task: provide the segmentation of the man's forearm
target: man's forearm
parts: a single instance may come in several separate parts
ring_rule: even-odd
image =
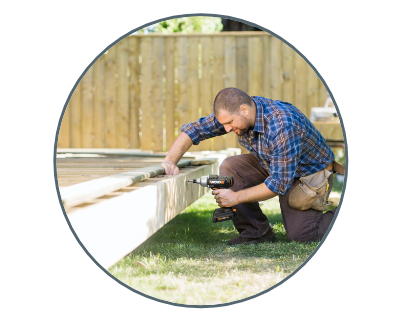
[[[265,184],[266,183],[261,183],[261,184],[254,187],[242,190],[236,192],[237,202],[240,203],[247,203],[268,200],[278,195],[274,192],[269,189]]]
[[[172,146],[170,150],[169,150],[165,159],[173,162],[176,164],[182,157],[192,145],[193,143],[189,136],[186,133],[182,132],[175,141]]]

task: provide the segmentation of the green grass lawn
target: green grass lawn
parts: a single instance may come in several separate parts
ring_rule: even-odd
[[[274,243],[266,243],[255,245],[241,245],[232,247],[227,245],[226,241],[239,235],[233,226],[232,221],[213,224],[211,220],[212,214],[217,206],[211,192],[205,195],[168,223],[138,248],[110,269],[110,273],[123,282],[135,289],[147,295],[163,300],[176,303],[191,305],[210,305],[231,302],[250,297],[267,289],[279,282],[298,268],[317,247],[318,243],[305,244],[288,241],[283,225],[279,204],[278,197],[265,202],[261,206],[273,226],[277,239]]]

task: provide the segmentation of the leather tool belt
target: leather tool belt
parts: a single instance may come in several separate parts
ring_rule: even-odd
[[[331,170],[334,173],[345,174],[345,167],[335,161],[324,169],[308,176],[302,177],[299,179],[300,183],[290,191],[289,198],[289,205],[294,208],[300,210],[304,210],[313,209],[319,211],[326,211],[332,203],[328,199],[330,192],[328,179],[332,173]]]

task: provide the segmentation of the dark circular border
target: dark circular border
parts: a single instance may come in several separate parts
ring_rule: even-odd
[[[242,19],[226,15],[211,13],[188,13],[165,17],[142,25],[124,34],[111,43],[98,54],[88,65],[76,81],[72,88],[64,105],[59,119],[54,141],[53,156],[53,168],[54,180],[59,203],[63,212],[65,220],[76,240],[86,254],[94,263],[94,264],[116,282],[130,291],[154,301],[177,307],[202,309],[224,307],[248,301],[263,295],[273,290],[291,278],[297,273],[313,258],[324,242],[333,228],[343,203],[344,195],[347,186],[349,161],[348,149],[346,131],[343,123],[343,119],[333,94],[328,85],[317,69],[307,58],[304,54],[299,51],[296,47],[274,32],[255,23]],[[266,290],[245,299],[214,305],[190,305],[175,303],[157,299],[151,296],[148,296],[139,291],[135,290],[116,278],[107,270],[100,265],[86,249],[80,241],[70,223],[62,203],[57,177],[57,166],[56,162],[57,154],[57,142],[63,116],[69,101],[76,87],[91,66],[109,49],[117,43],[131,34],[143,28],[159,22],[171,19],[185,17],[192,17],[194,16],[205,16],[223,18],[234,20],[244,23],[265,31],[271,34],[285,43],[300,55],[310,66],[315,72],[324,85],[326,89],[329,93],[335,106],[341,124],[345,146],[346,166],[345,178],[343,184],[343,192],[335,215],[327,231],[315,250],[309,255],[305,262],[288,276],[272,287]]]

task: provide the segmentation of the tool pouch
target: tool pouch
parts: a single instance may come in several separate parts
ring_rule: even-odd
[[[319,211],[326,211],[332,203],[328,201],[329,193],[329,186],[328,179],[331,174],[331,172],[325,169],[318,172],[305,177],[300,177],[300,183],[296,187],[292,189],[289,195],[289,205],[294,208],[300,210],[304,210],[313,209]]]

